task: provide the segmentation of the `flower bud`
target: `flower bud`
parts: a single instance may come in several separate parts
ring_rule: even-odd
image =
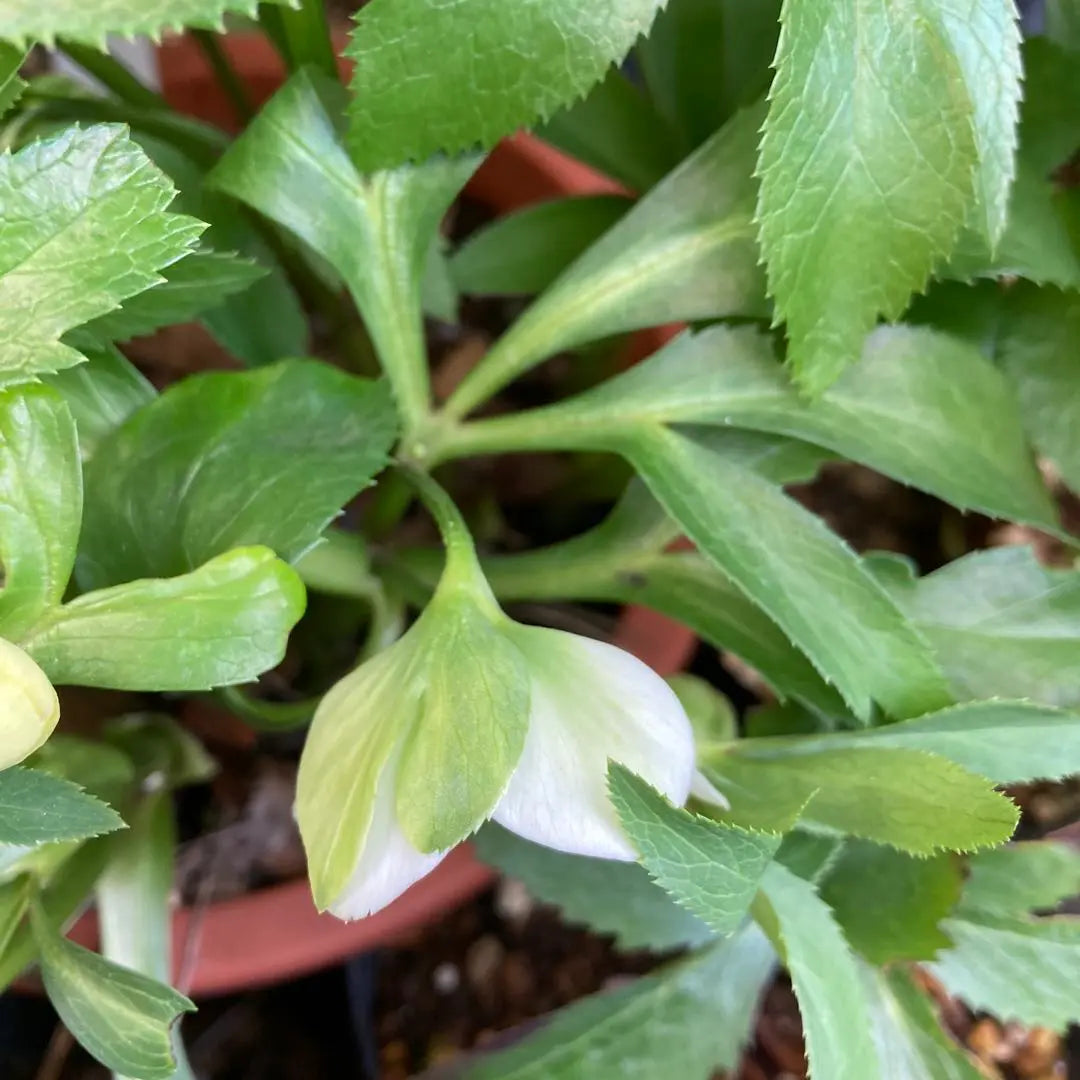
[[[607,795],[607,766],[611,759],[626,765],[680,806],[687,800],[694,773],[694,740],[687,716],[672,689],[645,665],[619,648],[564,632],[515,624],[474,583],[439,589],[430,606],[401,640],[336,684],[317,710],[300,766],[296,809],[318,906],[350,919],[378,910],[431,870],[451,848],[490,817],[526,838],[564,851],[623,860],[635,857]]]
[[[18,763],[40,747],[46,741],[58,722],[60,710],[56,691],[38,665],[20,648],[7,640],[0,638],[0,769],[5,769]]]

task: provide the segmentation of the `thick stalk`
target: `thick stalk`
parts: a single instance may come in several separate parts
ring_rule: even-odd
[[[161,95],[145,85],[122,64],[109,54],[93,47],[61,39],[58,44],[61,51],[108,89],[111,93],[124,102],[142,108],[169,110],[169,106]]]
[[[228,98],[239,120],[245,124],[251,119],[255,112],[254,105],[243,82],[233,67],[221,44],[219,37],[211,31],[196,28],[190,32],[210,66],[216,79]]]
[[[277,49],[291,72],[305,65],[316,66],[332,79],[338,79],[338,67],[323,0],[304,0],[297,8],[291,8],[276,4],[262,4],[259,17],[262,27]]]

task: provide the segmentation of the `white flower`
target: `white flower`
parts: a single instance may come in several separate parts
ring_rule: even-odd
[[[606,794],[608,760],[623,763],[680,806],[688,796],[695,771],[693,733],[675,692],[643,663],[617,647],[560,631],[517,625],[491,605],[460,595],[452,602],[438,597],[402,640],[342,680],[325,698],[316,715],[300,767],[297,808],[317,903],[343,918],[356,918],[380,909],[429,872],[453,846],[490,817],[527,839],[567,852],[614,859],[635,857]]]
[[[46,741],[58,722],[60,712],[58,699],[54,688],[37,664],[21,648],[0,637],[0,769],[5,769],[21,761],[37,749]]]

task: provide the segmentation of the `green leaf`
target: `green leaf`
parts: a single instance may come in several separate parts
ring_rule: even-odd
[[[859,964],[863,991],[870,1011],[872,1034],[878,1053],[881,1080],[984,1080],[984,1074],[958,1044],[945,1033],[931,1001],[916,985],[911,975],[900,966],[884,972],[867,964]]]
[[[479,1059],[464,1071],[462,1080],[621,1080],[628,1076],[676,1075],[687,1080],[707,1080],[717,1069],[734,1068],[749,1037],[753,1014],[775,964],[773,951],[757,927],[749,924],[730,938],[613,991],[587,997],[554,1014],[550,1021],[510,1049]]]
[[[128,299],[118,310],[98,318],[84,327],[84,332],[106,342],[120,342],[151,333],[163,327],[191,321],[223,303],[231,294],[244,290],[264,276],[266,272],[254,262],[231,253],[198,248],[162,271],[162,282]]]
[[[108,961],[102,957],[67,940],[54,930],[37,904],[32,909],[34,937],[41,954],[41,971],[47,994],[65,1026],[90,1055],[112,1070],[144,1080],[169,1080],[177,1066],[171,1049],[170,1028],[179,1015],[196,1007],[187,998],[164,984]]]
[[[309,69],[294,76],[269,102],[210,174],[209,182],[291,231],[328,262],[343,277],[362,315],[405,415],[415,420],[428,406],[428,366],[421,313],[421,286],[431,246],[444,213],[479,162],[475,156],[457,160],[435,159],[417,167],[407,166],[366,176],[357,171],[340,142],[335,111],[342,88],[318,77]]]
[[[782,698],[790,697],[804,703],[824,715],[841,715],[846,710],[842,698],[819,674],[770,617],[709,562],[696,553],[659,554],[636,567],[617,574],[614,586],[596,598],[644,604],[681,622],[714,646],[733,652],[760,673],[769,686]]]
[[[163,983],[172,979],[172,937],[170,896],[172,892],[176,835],[171,796],[166,787],[143,795],[130,817],[129,828],[112,846],[109,862],[97,885],[95,896],[100,929],[102,955],[108,960]],[[196,1080],[186,1061],[178,1027],[172,1029],[172,1049],[178,1067],[169,1080]]]
[[[758,213],[770,288],[791,340],[789,358],[801,387],[819,394],[859,355],[863,339],[881,315],[892,320],[901,314],[913,291],[922,289],[935,263],[949,253],[968,214],[977,172],[991,181],[990,159],[979,160],[988,140],[976,135],[965,74],[984,60],[972,51],[961,57],[938,21],[945,9],[937,0],[841,0],[824,6],[787,1],[782,8],[782,30],[760,156],[761,189]],[[1004,0],[986,0],[987,12],[1005,6]],[[989,101],[979,112],[996,108]]]
[[[1010,0],[935,0],[926,7],[929,18],[934,21],[961,72],[971,105],[978,164],[975,170],[975,211],[971,225],[994,247],[1005,232],[1017,143],[1017,130],[1023,70],[1020,48],[1021,38],[1016,5]]]
[[[480,144],[488,148],[503,136],[576,100],[603,77],[610,63],[621,60],[651,24],[663,0],[595,0],[586,7],[574,0],[558,0],[543,4],[507,4],[500,0],[460,0],[434,6],[422,0],[375,0],[360,10],[346,54],[353,62],[350,150],[362,171],[370,171],[426,158],[438,151],[457,152]]]
[[[821,900],[813,886],[775,862],[764,876],[759,916],[789,970],[802,1017],[810,1075],[817,1080],[877,1080],[882,1076],[871,1037],[868,1005],[862,989],[857,963],[828,906]]]
[[[1080,288],[1080,256],[1069,235],[1069,219],[1072,194],[1058,190],[1048,177],[1036,171],[1029,161],[1020,157],[1009,203],[1009,214],[1005,231],[996,247],[992,250],[985,239],[968,228],[962,235],[954,252],[945,265],[936,271],[937,277],[970,281],[976,278],[1021,277],[1033,282],[1068,288]]]
[[[632,204],[625,197],[610,195],[565,198],[544,202],[498,219],[472,235],[452,256],[450,264],[454,280],[463,292],[501,295],[534,294],[543,291],[582,253],[625,214]]]
[[[38,893],[38,901],[49,924],[55,928],[66,923],[85,901],[105,863],[113,835],[92,839],[77,846],[73,854],[61,863]],[[23,920],[15,929],[0,958],[0,987],[7,988],[11,983],[37,955],[37,950],[28,920]]]
[[[1052,172],[1066,161],[1080,143],[1080,108],[1072,91],[1075,74],[1071,57],[1045,40],[1029,39],[1023,47],[1024,86],[1015,177],[1004,230],[996,245],[975,227],[966,229],[942,273],[959,277],[1012,275],[1065,287],[1080,287],[1080,255],[1071,242],[1067,222],[1069,193],[1061,191],[1052,179]],[[998,81],[988,77],[984,84],[993,87]],[[993,95],[987,95],[982,104],[987,104]]]
[[[942,756],[1001,785],[1042,779],[1057,779],[1080,771],[1080,717],[1075,713],[1040,706],[1024,701],[978,701],[951,707],[905,721],[877,727],[869,730],[749,740],[734,744],[728,750],[745,757],[763,761],[840,750],[890,749],[913,750]]]
[[[0,34],[5,39],[24,44],[36,42],[53,45],[57,36],[105,48],[107,33],[130,37],[145,35],[158,38],[166,31],[178,32],[185,28],[200,27],[213,30],[220,29],[227,13],[255,16],[259,0],[52,0],[46,5],[27,0],[4,0],[3,22]]]
[[[1080,706],[1080,571],[1041,567],[1030,548],[1015,546],[971,553],[922,578],[894,576],[888,584],[897,601],[933,647],[957,696],[965,700],[995,696],[1032,699],[1047,705],[1063,707]]]
[[[1015,843],[990,851],[980,853],[970,858],[963,893],[963,907],[965,911],[985,911],[1007,916],[1026,915],[1030,910],[1055,908],[1062,901],[1080,895],[1080,853],[1066,844],[1053,841]]]
[[[91,739],[56,732],[28,761],[35,769],[76,783],[101,800],[119,804],[126,801],[137,781],[135,769],[132,761],[126,753],[98,739]]]
[[[818,519],[759,476],[679,434],[657,427],[626,438],[620,447],[653,492],[697,546],[786,632],[826,679],[834,684],[859,717],[867,717],[873,700],[898,717],[924,712],[949,701],[944,681],[928,649],[891,600],[863,568],[845,544]]]
[[[660,551],[679,531],[638,481],[634,481],[617,507],[601,525],[573,539],[527,553],[484,559],[484,570],[495,593],[504,600],[573,599],[644,604],[683,623],[716,647],[731,650],[760,672],[777,694],[798,699],[826,716],[844,713],[843,700],[819,675],[778,626],[719,571],[695,552],[664,553]],[[710,442],[730,457],[781,483],[812,477],[822,458],[811,446],[748,432],[726,431],[711,433]]]
[[[930,970],[950,994],[960,998],[975,1011],[987,1010],[1003,1020],[1014,1020],[1029,1026],[1045,1026],[1061,1032],[1080,1015],[1080,920],[1061,917],[1038,919],[1012,918],[988,912],[964,912],[963,916],[946,920],[941,926],[955,945],[930,965]]]
[[[178,575],[233,547],[257,543],[274,549],[281,557],[292,561],[313,544],[333,517],[385,464],[397,427],[386,385],[357,378],[316,360],[283,361],[251,372],[208,373],[185,379],[140,410],[100,445],[86,468],[87,496],[77,573],[84,587],[93,588],[137,578]]]
[[[727,315],[762,316],[768,312],[753,220],[756,185],[752,168],[762,110],[757,107],[741,112],[665,178],[567,269],[503,335],[450,399],[446,407],[454,417],[466,414],[511,380],[553,354],[612,334],[674,321],[723,317]]]
[[[885,965],[898,960],[929,960],[950,943],[937,924],[952,911],[960,896],[962,879],[958,861],[946,854],[921,859],[886,847],[863,841],[848,841],[820,889],[822,898],[829,905],[852,947],[873,964]]]
[[[758,0],[750,5],[741,0],[670,0],[659,14],[647,39],[639,46],[638,53],[649,94],[690,151],[701,143],[736,111],[758,99],[768,88],[779,28],[780,0]]]
[[[1027,431],[1037,448],[1055,464],[1070,487],[1080,492],[1080,295],[1055,289],[1018,285],[1004,297],[1004,313],[995,350],[1001,364],[1014,383]]]
[[[102,736],[109,746],[118,748],[132,762],[137,776],[144,780],[156,774],[154,782],[164,781],[163,787],[176,789],[187,785],[205,783],[213,779],[219,766],[199,738],[168,714],[140,712],[114,718],[105,725]]]
[[[0,592],[0,628],[7,639],[18,640],[48,606],[59,603],[71,574],[80,525],[82,481],[74,421],[62,398],[53,390],[39,385],[0,391],[0,560],[3,566],[3,588]]]
[[[1027,164],[1033,173],[1045,180],[1075,152],[1080,131],[1080,102],[1072,91],[1075,79],[1075,58],[1067,49],[1048,39],[1028,37],[1023,46],[1024,79],[1025,83],[1021,112],[1019,157],[1021,164]]]
[[[701,817],[673,806],[649,785],[623,766],[613,763],[609,767],[609,792],[623,828],[654,880],[678,902],[722,936],[732,933],[744,919],[764,874],[781,842],[780,834],[756,833]]]
[[[91,457],[100,443],[138,409],[155,399],[156,391],[150,382],[113,346],[85,350],[86,363],[43,377],[42,381],[58,392],[65,400],[75,421],[78,434],[79,450],[84,459]]]
[[[1048,37],[1063,47],[1073,51],[1080,51],[1080,7],[1075,0],[1047,0],[1045,8],[1045,30]]]
[[[157,165],[171,177],[180,189],[176,207],[210,224],[202,239],[218,251],[235,251],[256,261],[266,274],[242,291],[230,294],[221,305],[204,311],[201,322],[218,342],[249,366],[261,366],[279,360],[308,354],[309,320],[277,255],[251,215],[226,195],[210,190],[206,182],[207,170],[171,145],[142,135],[139,140]]]
[[[695,744],[700,752],[705,752],[727,743],[738,737],[738,718],[731,700],[704,678],[684,671],[667,678],[667,682],[679,699],[693,728]]]
[[[636,367],[567,402],[513,417],[518,428],[527,423],[569,445],[578,431],[588,441],[647,422],[708,424],[753,428],[814,443],[935,494],[961,507],[1057,528],[1056,512],[1033,461],[1012,386],[975,346],[927,328],[883,327],[867,336],[861,359],[813,402],[800,397],[776,359],[771,338],[752,327],[721,326],[683,335]],[[956,384],[964,385],[964,395],[956,395]]]
[[[730,810],[718,815],[731,823],[754,829],[777,829],[801,814],[802,821],[919,855],[930,855],[942,850],[968,851],[1004,842],[1011,836],[1018,819],[1018,809],[984,779],[933,753],[905,748],[885,748],[864,739],[857,747],[817,750],[767,758],[754,755],[755,743],[829,745],[831,736],[795,736],[784,739],[744,740],[730,745],[724,756],[714,755],[703,772],[730,804]]]
[[[473,845],[481,858],[497,867],[504,875],[520,880],[537,900],[557,907],[567,923],[587,925],[598,934],[613,936],[618,947],[625,950],[648,949],[658,952],[702,945],[714,937],[713,931],[697,917],[675,903],[649,876],[646,870],[637,864],[566,854],[525,840],[508,831],[489,823],[479,831]]]
[[[63,606],[50,609],[23,644],[55,683],[134,690],[201,690],[250,681],[282,660],[289,631],[303,613],[305,594],[298,575],[266,548],[252,547],[228,551],[187,574],[167,579],[144,579],[87,593]]]
[[[19,72],[26,58],[26,50],[0,42],[0,117],[4,116],[18,101],[27,84],[20,76]]]
[[[0,844],[29,845],[98,836],[125,827],[119,815],[110,807],[87,793],[79,786],[64,779],[36,769],[16,767],[0,771]]]
[[[165,210],[176,192],[119,125],[99,125],[87,128],[69,128],[55,136],[33,142],[13,156],[0,156],[0,308],[4,313],[0,328],[0,385],[31,380],[37,375],[80,364],[82,355],[59,340],[63,333],[117,307],[123,300],[160,282],[159,271],[190,251],[204,226],[195,220]]]
[[[633,191],[647,191],[678,163],[682,157],[673,133],[643,91],[618,69],[611,69],[604,80],[595,86],[587,96],[568,109],[556,113],[535,132],[538,136],[605,175],[620,181]]]

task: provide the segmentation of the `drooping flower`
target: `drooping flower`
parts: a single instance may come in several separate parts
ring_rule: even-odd
[[[458,581],[445,576],[429,607],[397,643],[341,680],[322,701],[311,728],[299,771],[297,810],[317,905],[344,918],[357,918],[382,908],[432,869],[450,849],[490,818],[528,839],[567,852],[616,859],[635,857],[606,794],[608,760],[623,763],[680,806],[688,797],[695,769],[693,736],[687,716],[673,690],[643,663],[617,647],[565,632],[516,624],[501,611],[482,580]]]
[[[0,637],[0,771],[20,762],[36,750],[46,741],[58,722],[60,710],[56,691],[42,670],[21,648]]]

